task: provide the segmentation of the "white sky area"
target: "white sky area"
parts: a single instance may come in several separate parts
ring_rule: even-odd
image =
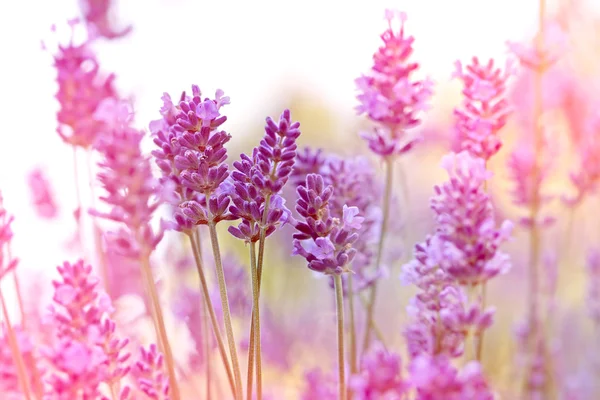
[[[383,13],[386,8],[396,8],[408,12],[407,31],[416,37],[416,56],[425,73],[437,81],[449,80],[455,59],[468,60],[472,55],[505,57],[505,40],[521,40],[534,32],[537,13],[537,0],[437,0],[291,1],[119,0],[120,21],[134,24],[134,32],[129,38],[100,46],[99,55],[103,69],[117,72],[117,83],[124,93],[133,93],[136,98],[137,120],[141,127],[157,117],[161,94],[166,91],[176,96],[196,82],[208,96],[221,87],[233,100],[228,109],[228,130],[235,135],[244,135],[245,125],[262,126],[269,105],[285,94],[282,90],[298,85],[347,114],[354,108],[354,79],[369,68],[372,54],[380,44],[379,35],[385,27]],[[41,50],[41,39],[50,38],[49,27],[78,15],[77,1],[5,0],[0,2],[0,112],[2,118],[0,150],[0,186],[8,209],[15,215],[13,252],[22,260],[20,268],[49,273],[66,258],[74,259],[75,255],[66,255],[61,245],[73,230],[74,222],[70,215],[75,206],[71,149],[62,143],[55,131],[57,105],[53,97],[56,90],[50,56]],[[52,224],[38,220],[30,210],[26,174],[33,165],[42,165],[51,179],[62,206],[62,219]]]

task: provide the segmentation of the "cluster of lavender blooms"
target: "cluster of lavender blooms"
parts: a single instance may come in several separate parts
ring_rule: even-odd
[[[224,110],[231,100],[220,90],[205,98],[197,84],[175,101],[165,92],[159,118],[148,125],[155,148],[149,156],[142,151],[146,133],[135,126],[135,106],[116,90],[116,75],[104,72],[94,51],[96,41],[120,39],[133,27],[117,28],[109,12],[115,3],[108,0],[81,0],[83,20],[69,22],[70,29],[87,31],[86,40],[59,46],[54,57],[58,86],[58,135],[66,144],[100,160],[95,166],[95,183],[101,188],[84,214],[80,198],[76,212],[79,234],[84,235],[82,221],[89,218],[94,229],[94,246],[78,248],[78,261],[60,264],[51,286],[51,304],[39,314],[28,313],[18,279],[22,270],[11,250],[13,219],[0,199],[0,299],[3,318],[0,327],[0,391],[10,398],[31,400],[244,399],[286,398],[291,390],[300,399],[498,400],[500,391],[483,361],[484,334],[494,328],[495,307],[488,305],[487,287],[498,283],[514,262],[501,248],[512,237],[513,223],[500,219],[490,161],[503,147],[502,131],[513,111],[507,92],[509,79],[517,73],[510,62],[502,70],[494,60],[483,63],[476,57],[465,67],[457,60],[455,75],[463,84],[462,103],[453,110],[452,151],[441,159],[449,179],[435,186],[429,202],[433,217],[432,231],[415,247],[412,260],[402,266],[401,281],[416,291],[402,315],[409,319],[403,327],[395,327],[392,341],[375,314],[378,284],[389,277],[400,260],[382,261],[390,251],[385,244],[393,211],[393,173],[397,159],[418,147],[420,137],[413,133],[422,120],[432,93],[432,81],[418,78],[419,64],[412,60],[414,38],[405,33],[406,14],[386,11],[387,26],[369,72],[357,79],[357,114],[367,116],[373,128],[363,136],[372,155],[386,166],[383,179],[367,156],[343,156],[309,146],[298,151],[301,129],[287,108],[275,119],[267,116],[263,136],[255,147],[228,165],[228,147],[236,135],[226,131]],[[553,222],[539,210],[551,199],[539,192],[549,174],[548,137],[540,120],[545,105],[536,93],[533,117],[526,119],[532,146],[519,148],[509,156],[514,203],[529,213],[519,221],[530,235],[530,292],[528,319],[516,338],[525,359],[521,388],[525,398],[550,398],[558,369],[551,365],[551,356],[559,354],[549,343],[559,270],[556,259],[549,258],[546,315],[544,320],[536,273],[542,238],[539,229]],[[294,313],[292,330],[261,290],[272,273],[266,251],[279,240],[291,247],[290,254],[317,275],[329,277],[335,301],[336,346],[326,342],[337,362],[305,370],[303,389],[282,388],[283,374],[295,374],[303,330],[315,330]],[[572,208],[596,190],[598,176],[596,132],[599,120],[592,118],[578,141],[581,167],[570,176],[577,195],[564,201]],[[59,207],[44,172],[37,168],[28,176],[33,207],[41,219],[57,218]],[[541,42],[533,49],[509,45],[522,64],[540,78],[560,59]],[[600,328],[600,254],[592,247],[588,257],[588,313],[596,331]],[[248,252],[248,262],[223,250],[225,231]],[[124,303],[136,298],[143,304],[134,321],[123,317]],[[11,316],[6,288],[14,284],[19,319]],[[164,276],[157,260],[159,246],[169,247],[163,264],[176,267]],[[172,253],[173,243],[186,252],[180,263]],[[168,220],[154,223],[164,207]]]
[[[381,223],[381,209],[378,201],[382,192],[381,186],[376,177],[375,171],[369,160],[365,157],[344,157],[318,149],[306,147],[297,156],[293,172],[291,177],[295,188],[306,185],[306,179],[309,174],[319,174],[323,179],[325,184],[335,188],[329,202],[329,211],[332,217],[344,221],[344,206],[351,204],[359,210],[362,219],[357,239],[352,246],[355,252],[352,262],[352,274],[355,282],[354,291],[359,292],[371,286],[385,271],[381,270],[374,272],[369,268],[374,260],[377,229]]]

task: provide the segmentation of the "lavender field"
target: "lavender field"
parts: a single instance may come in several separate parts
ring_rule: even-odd
[[[31,0],[0,5],[4,142],[0,147],[0,396],[1,400],[288,400],[600,400],[600,9],[594,0],[451,1],[295,2],[259,0],[247,2],[90,0],[45,2]]]

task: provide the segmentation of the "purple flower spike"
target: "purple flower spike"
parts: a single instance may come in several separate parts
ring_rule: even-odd
[[[234,186],[230,192],[232,203],[229,211],[233,217],[242,219],[238,226],[229,227],[229,232],[234,236],[246,242],[258,242],[262,229],[268,237],[281,225],[288,221],[291,213],[285,206],[285,201],[280,195],[281,191],[291,175],[296,155],[296,139],[300,136],[299,123],[291,121],[291,115],[289,110],[285,110],[277,123],[269,117],[266,119],[265,134],[258,147],[253,150],[251,157],[245,154],[241,154],[241,159],[233,163],[235,169],[230,176]]]
[[[404,26],[407,16],[403,13],[388,11],[386,17],[388,24],[388,29],[380,36],[384,43],[373,56],[374,64],[369,74],[362,76],[355,81],[359,92],[357,97],[360,103],[357,108],[358,114],[366,114],[371,120],[379,125],[371,132],[362,135],[369,145],[370,150],[384,157],[399,155],[410,150],[414,144],[414,140],[405,138],[407,130],[416,126],[420,123],[419,113],[427,108],[427,103],[432,93],[432,82],[428,80],[416,80],[413,75],[420,65],[409,60],[412,54],[414,37],[405,35]]]
[[[174,209],[175,228],[187,233],[196,225],[207,224],[211,221],[216,222],[232,218],[227,209],[229,205],[227,180],[229,173],[226,162],[227,154],[225,146],[232,136],[219,128],[226,120],[226,116],[221,115],[221,107],[229,103],[229,98],[225,96],[221,90],[217,90],[214,99],[206,98],[202,101],[200,89],[197,85],[192,85],[192,96],[186,96],[185,91],[176,106],[168,94],[163,95],[163,106],[160,111],[163,119],[151,122],[150,127],[154,137],[154,142],[159,148],[151,152],[162,173],[161,184],[173,190],[166,195],[167,199]]]
[[[333,194],[333,189],[331,185],[325,186],[323,176],[316,174],[309,174],[306,179],[305,185],[297,188],[298,197],[296,210],[303,220],[296,222],[295,227],[297,231],[294,235],[294,245],[293,255],[300,255],[306,259],[310,269],[327,275],[340,274],[350,271],[349,266],[357,251],[352,247],[359,237],[358,231],[361,227],[362,217],[357,216],[359,211],[357,207],[345,207],[344,219],[334,218],[330,215],[329,202]]]
[[[295,163],[290,178],[292,181],[294,188],[305,184],[307,174],[314,174],[321,173],[326,161],[325,156],[323,153],[322,149],[318,149],[314,150],[306,146],[302,151],[297,153]]]

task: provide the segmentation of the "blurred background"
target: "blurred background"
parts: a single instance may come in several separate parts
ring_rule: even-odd
[[[133,24],[133,33],[117,41],[99,43],[95,46],[103,71],[116,72],[119,91],[135,100],[136,124],[145,129],[151,120],[158,119],[163,91],[176,98],[194,82],[208,95],[220,87],[231,99],[226,127],[233,137],[229,152],[231,161],[258,142],[267,115],[275,117],[287,106],[302,125],[301,145],[325,148],[343,155],[366,154],[366,146],[357,135],[368,123],[355,115],[355,79],[370,68],[372,54],[380,44],[379,34],[385,29],[384,10],[393,7],[408,13],[407,31],[416,38],[414,59],[422,65],[419,74],[431,77],[436,84],[432,106],[420,128],[427,141],[401,161],[409,195],[406,200],[397,192],[398,220],[402,233],[393,247],[399,249],[390,271],[378,313],[386,319],[385,334],[396,347],[401,347],[400,327],[411,290],[400,285],[397,277],[400,265],[409,259],[413,244],[423,240],[432,225],[427,203],[434,184],[446,179],[438,161],[449,148],[453,109],[461,102],[460,83],[451,80],[455,60],[469,61],[471,57],[493,58],[502,66],[507,58],[506,41],[529,42],[537,30],[537,0],[379,0],[347,2],[319,0],[289,1],[121,0],[114,11],[119,25]],[[77,253],[68,249],[77,226],[71,214],[76,209],[72,153],[56,134],[57,88],[51,53],[42,50],[41,41],[51,42],[62,36],[50,33],[50,27],[78,15],[78,1],[3,1],[0,5],[0,113],[3,122],[0,149],[0,184],[6,207],[15,215],[13,251],[21,260],[21,269],[35,271],[37,277],[52,276],[55,266]],[[555,130],[555,166],[547,189],[558,197],[571,193],[568,176],[578,157],[569,143],[575,134],[565,109],[588,106],[597,88],[599,73],[600,0],[557,0],[548,2],[549,16],[568,37],[569,52],[543,85],[556,92],[547,117]],[[592,197],[575,212],[565,211],[559,201],[548,206],[559,221],[545,232],[545,260],[559,259],[561,275],[560,284],[564,320],[582,314],[585,288],[584,251],[600,238],[600,219]],[[300,260],[290,260],[288,247],[269,247],[266,269],[273,271],[266,284],[265,302],[279,304],[273,311],[281,320],[301,318],[300,310],[309,310],[311,320],[333,319],[333,310],[326,280],[316,281]],[[499,321],[486,343],[492,355],[486,360],[497,379],[509,381],[510,339],[515,321],[523,315],[524,281],[527,256],[526,233],[519,231],[508,249],[513,259],[514,269],[491,288],[489,303],[499,305]],[[516,220],[523,214],[509,202],[511,185],[505,159],[526,132],[520,128],[518,115],[502,133],[506,145],[490,167],[496,172],[490,188],[503,217]],[[42,222],[32,211],[27,175],[34,167],[41,167],[50,179],[61,210],[59,220]],[[512,97],[517,101],[527,98],[527,75],[517,75]],[[157,267],[167,274],[171,255],[164,245]],[[227,246],[245,261],[242,245],[232,242]],[[90,205],[89,190],[84,190],[84,204]],[[323,333],[323,347],[333,340]],[[301,365],[308,365],[315,360],[304,360]],[[77,163],[86,164],[83,154]]]

